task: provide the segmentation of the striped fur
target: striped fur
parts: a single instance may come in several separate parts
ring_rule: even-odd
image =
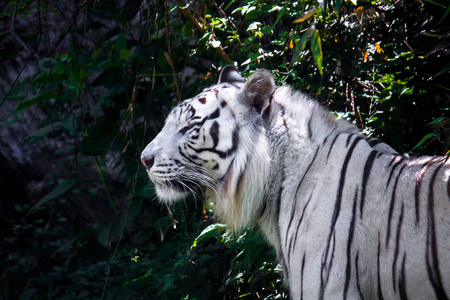
[[[387,145],[363,135],[352,124],[330,118],[329,113],[314,101],[286,86],[276,87],[270,72],[263,70],[257,71],[245,82],[233,67],[225,67],[220,77],[219,84],[182,103],[171,112],[162,131],[143,151],[142,159],[162,201],[170,203],[200,188],[204,188],[209,201],[215,202],[215,212],[219,220],[227,224],[235,231],[257,224],[275,248],[293,299],[450,299],[450,164],[441,157],[407,158],[399,155]]]

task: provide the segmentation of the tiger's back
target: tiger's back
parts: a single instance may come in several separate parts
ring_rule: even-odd
[[[447,187],[450,168],[435,158],[411,160],[373,150],[365,140],[354,134],[341,134],[326,143],[334,143],[335,152],[325,144],[323,149],[318,149],[310,161],[307,174],[295,180],[287,177],[280,199],[278,214],[273,216],[273,222],[278,224],[279,243],[278,248],[279,258],[285,269],[288,282],[301,282],[290,287],[293,299],[325,299],[334,298],[338,295],[344,298],[379,299],[416,299],[433,298],[446,299],[449,290],[450,276],[449,268],[450,264],[450,213]],[[345,147],[346,151],[344,157],[339,152]],[[294,198],[298,201],[288,201]]]
[[[221,222],[227,223],[235,231],[257,223],[275,248],[293,299],[448,299],[450,293],[450,164],[441,157],[411,159],[400,156],[386,144],[360,134],[356,127],[343,121],[332,119],[320,105],[288,87],[276,87],[269,71],[257,71],[245,82],[234,68],[226,67],[222,73],[218,85],[189,100],[173,111],[160,135],[143,151],[142,158],[162,200],[170,202],[182,197],[197,185],[204,186],[209,197],[215,204],[215,213]]]

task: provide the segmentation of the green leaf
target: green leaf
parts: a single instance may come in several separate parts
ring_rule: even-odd
[[[334,7],[335,5],[335,10],[338,14],[340,12],[342,1],[340,0],[335,0]]]
[[[435,76],[435,77],[443,74],[448,72],[450,69],[450,63],[446,64]]]
[[[29,211],[27,215],[29,215],[40,207],[48,202],[48,201],[53,200],[63,195],[77,184],[81,181],[80,180],[72,179],[65,179],[58,182],[58,186],[54,189],[48,194],[37,202]]]
[[[427,2],[431,3],[437,6],[439,6],[446,9],[446,8],[448,8],[443,5],[435,1],[431,0],[427,0]]]
[[[13,114],[16,114],[21,112],[25,110],[31,106],[35,104],[39,103],[44,100],[48,99],[52,99],[57,98],[57,95],[50,91],[47,91],[34,97],[26,101],[20,103],[17,108],[12,111]]]
[[[301,15],[297,19],[292,22],[295,24],[300,23],[305,21],[312,17],[316,12],[319,9],[314,8],[307,11]]]
[[[319,32],[314,27],[311,39],[311,49],[313,56],[315,62],[318,68],[321,75],[323,75],[323,64],[322,66],[323,56],[321,44]]]
[[[298,42],[298,47],[299,51],[303,51],[305,48],[307,41],[311,34],[311,31],[309,27],[302,36],[302,37],[299,43]]]
[[[63,128],[63,126],[61,122],[57,122],[45,126],[38,129],[31,134],[30,135],[27,139],[27,140],[32,139],[36,141],[53,133],[55,133],[59,131]]]
[[[194,241],[191,247],[192,248],[196,247],[200,241],[201,242],[203,239],[208,238],[215,237],[220,234],[224,232],[226,229],[226,225],[222,224],[212,224],[204,229],[200,234]]]
[[[287,6],[289,5],[290,1],[286,1],[284,5],[278,14],[277,18],[274,24],[273,25],[274,28],[281,19],[283,17],[287,10]]]
[[[439,24],[447,17],[450,12],[450,5],[449,5],[446,10],[446,11],[441,19],[438,24]]]
[[[118,37],[115,44],[116,45],[116,49],[119,51],[123,49],[126,49],[127,42],[126,41],[125,35],[122,33],[121,32],[118,36]]]
[[[311,31],[309,27],[304,33],[301,38],[297,46],[290,63],[293,64],[299,59],[300,55],[300,53],[304,50],[309,37],[310,37],[311,33]]]
[[[247,19],[251,19],[256,18],[258,14],[258,10],[256,6],[246,5],[248,6],[244,6],[241,12],[245,17]]]
[[[62,122],[63,127],[68,131],[74,136],[78,135],[79,134],[81,130],[82,124],[78,118],[72,114],[70,114],[64,122]]]
[[[225,11],[236,1],[234,0],[233,0],[229,2],[225,9]]]
[[[123,49],[121,50],[120,51],[120,58],[124,60],[128,58],[133,56],[134,54],[133,52],[127,49]]]
[[[434,137],[435,134],[434,133],[430,133],[426,135],[425,135],[423,139],[413,148],[409,151],[411,152],[418,148],[425,142],[431,138]]]
[[[441,116],[441,117],[438,118],[434,120],[427,124],[425,125],[435,125],[435,127],[440,127],[446,125],[450,123],[450,118]]]

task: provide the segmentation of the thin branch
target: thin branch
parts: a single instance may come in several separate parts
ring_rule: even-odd
[[[165,20],[166,34],[166,43],[168,52],[164,52],[164,55],[172,70],[172,74],[176,92],[177,98],[180,103],[182,99],[181,97],[181,93],[175,68],[172,58],[173,57],[171,48],[171,44],[169,36],[170,30],[169,31],[169,26],[167,20],[167,3],[165,0],[164,5]]]
[[[186,16],[191,20],[194,25],[202,34],[206,34],[206,31],[203,27],[197,20],[191,12],[186,8],[184,2],[183,4],[182,0],[177,0],[179,7]],[[220,46],[215,48],[223,59],[229,64],[233,63],[232,62],[232,61],[225,52],[221,45]],[[214,33],[212,33],[211,37],[215,38],[216,37]]]

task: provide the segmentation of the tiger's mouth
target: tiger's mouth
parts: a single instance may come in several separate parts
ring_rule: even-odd
[[[180,199],[185,198],[189,193],[194,193],[198,186],[196,186],[191,183],[186,182],[178,180],[169,180],[159,181],[152,178],[152,180],[155,186],[158,197],[162,200],[168,202],[173,202]]]
[[[155,184],[165,188],[172,189],[180,192],[184,192],[187,193],[191,188],[191,186],[184,182],[177,180],[167,180],[169,181],[159,182],[154,182]]]

